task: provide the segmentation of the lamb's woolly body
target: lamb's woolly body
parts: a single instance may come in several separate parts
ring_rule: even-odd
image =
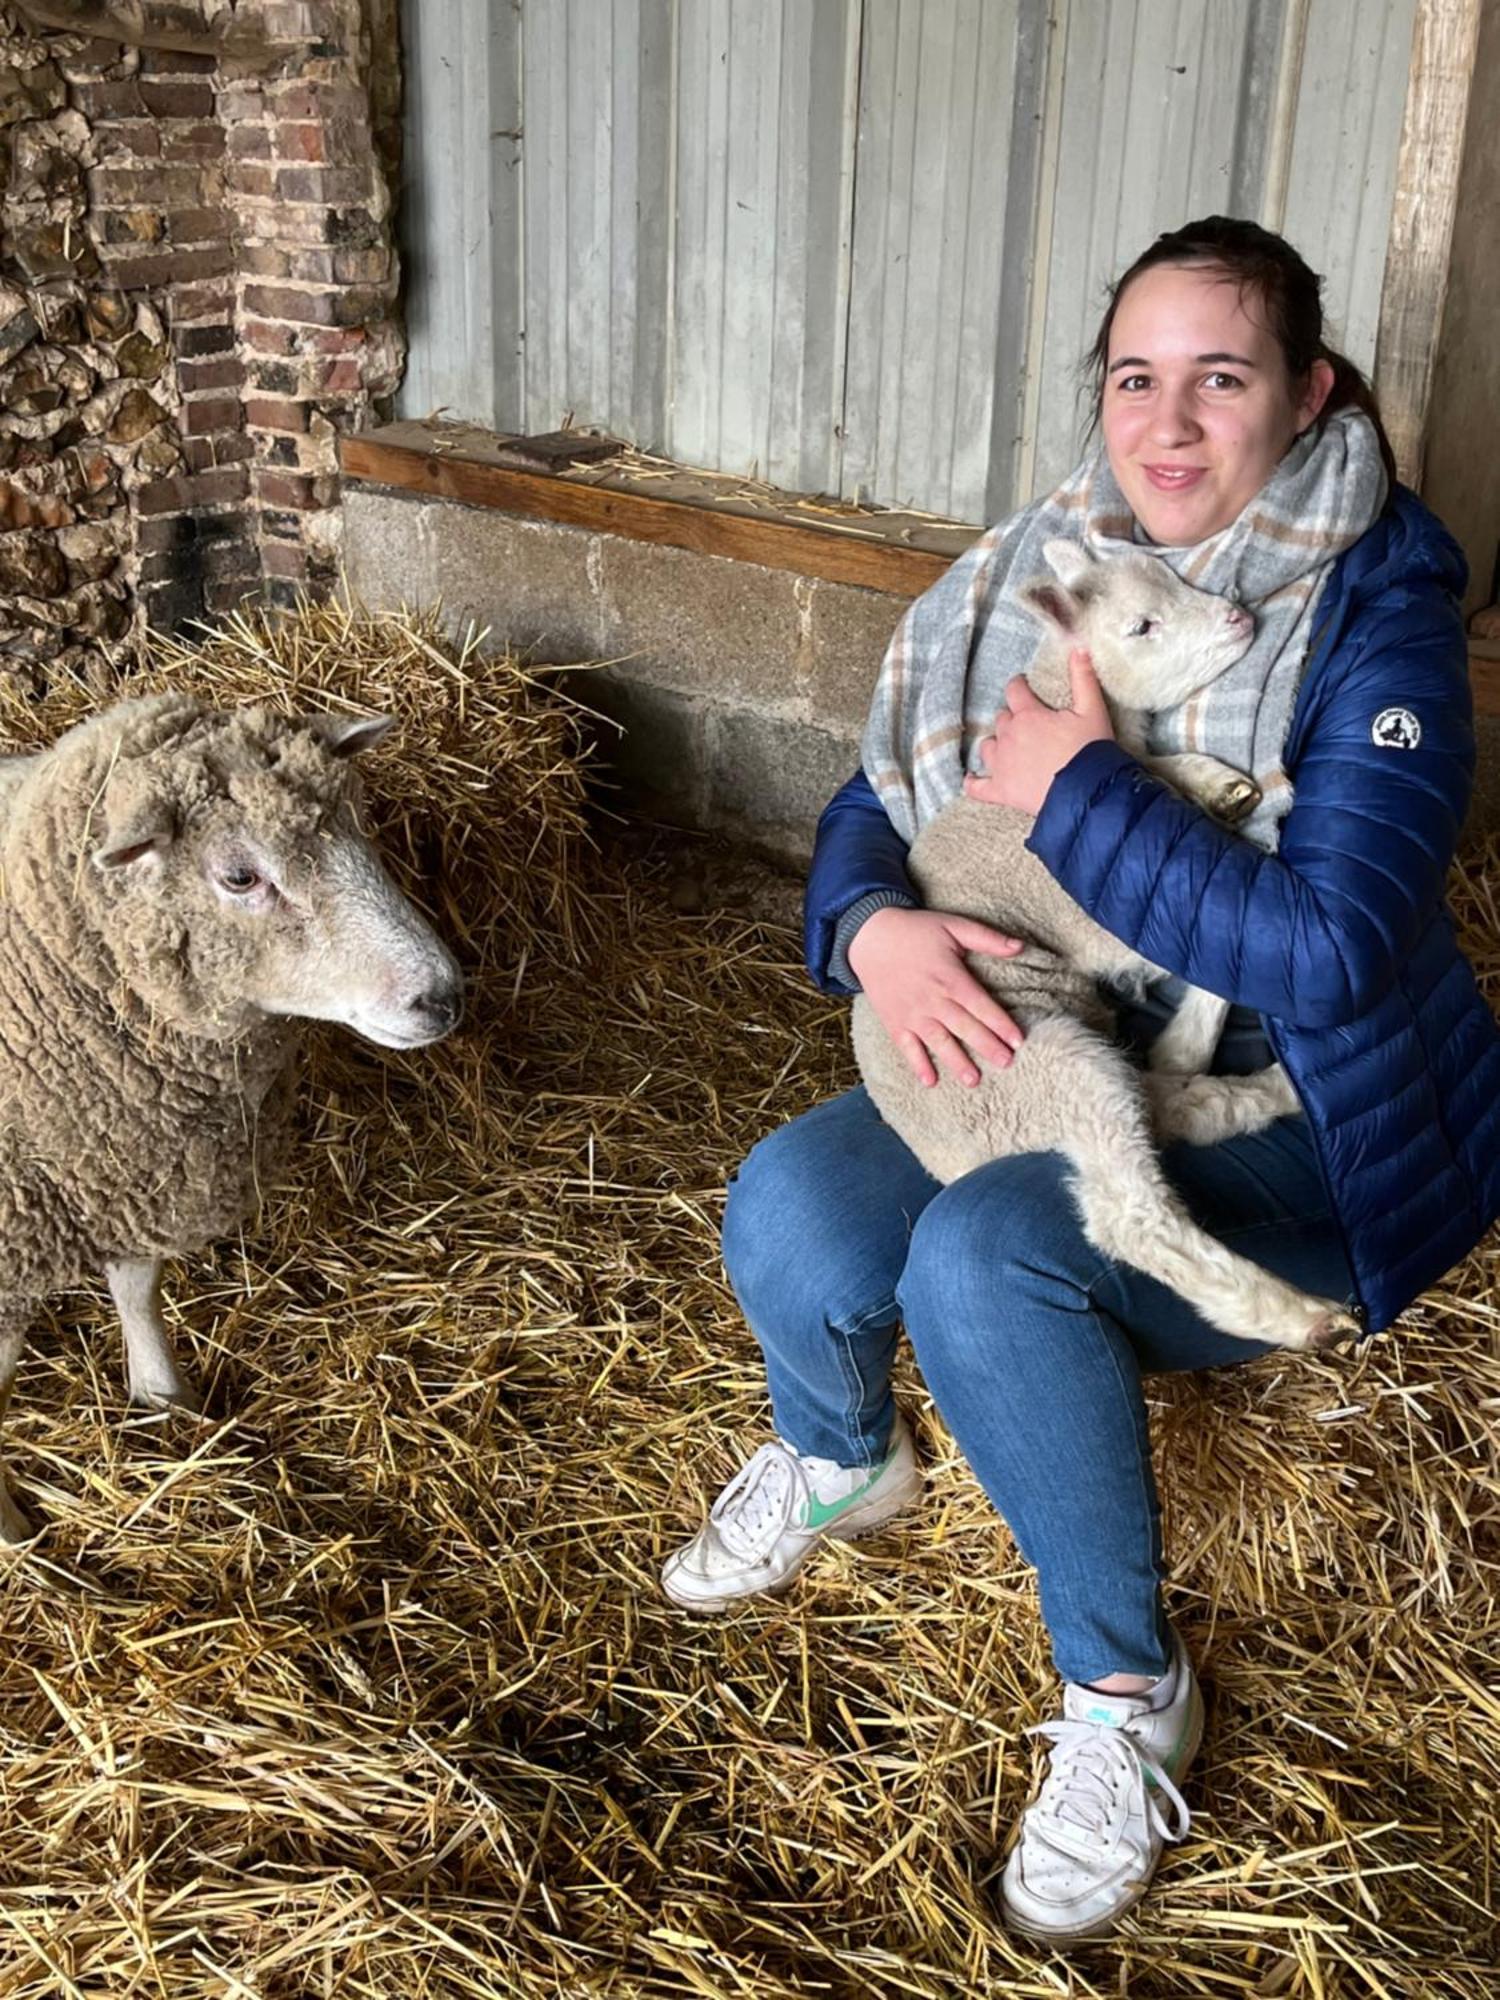
[[[0,770],[0,1240],[8,1292],[33,1299],[93,1276],[111,1258],[190,1252],[249,1215],[285,1144],[298,1025],[289,1021],[231,1021],[216,1017],[198,992],[201,971],[169,913],[90,860],[105,825],[139,814],[211,812],[215,800],[265,781],[273,760],[289,817],[307,819],[337,799],[342,774],[261,710],[213,717],[182,697],[164,696],[124,705],[66,734],[49,750]]]

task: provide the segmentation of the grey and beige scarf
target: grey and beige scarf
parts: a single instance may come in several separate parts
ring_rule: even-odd
[[[1374,426],[1351,408],[1296,441],[1258,494],[1233,523],[1200,544],[1179,548],[1147,546],[1198,589],[1237,600],[1256,615],[1256,637],[1242,659],[1187,703],[1153,716],[1148,742],[1155,752],[1198,750],[1256,778],[1264,799],[1240,831],[1272,851],[1291,794],[1281,761],[1321,590],[1334,561],[1366,531],[1384,506],[1387,485]],[[909,609],[886,651],[863,741],[863,765],[895,828],[909,841],[959,790],[977,741],[989,731],[1009,678],[1029,669],[1043,630],[1018,601],[1018,587],[1046,571],[1041,546],[1053,535],[1082,541],[1097,558],[1143,546],[1144,540],[1100,447],[1052,494],[988,531]]]

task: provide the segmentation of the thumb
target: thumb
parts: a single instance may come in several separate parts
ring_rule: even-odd
[[[976,951],[989,955],[1002,956],[1012,955],[1023,948],[1023,941],[995,929],[974,919],[956,918],[950,920],[948,927],[950,936],[965,950]]]
[[[1089,651],[1077,647],[1069,654],[1069,668],[1071,707],[1076,714],[1092,719],[1107,718],[1108,712],[1103,693]]]

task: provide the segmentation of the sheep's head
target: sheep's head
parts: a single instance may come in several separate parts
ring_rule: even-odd
[[[385,1047],[414,1047],[438,1039],[456,1024],[462,1004],[458,966],[431,927],[391,882],[357,823],[358,794],[350,759],[388,733],[387,720],[322,717],[294,723],[261,709],[206,714],[172,697],[140,705],[141,727],[123,730],[96,796],[89,846],[94,902],[119,974],[158,1014],[190,1032],[224,1035],[244,1032],[267,1014],[337,1021]]]
[[[1032,581],[1019,592],[1022,603],[1050,630],[1074,646],[1088,649],[1105,694],[1120,707],[1144,711],[1168,709],[1187,699],[1244,656],[1254,636],[1254,619],[1247,610],[1187,585],[1162,559],[1143,552],[1097,560],[1077,543],[1052,538],[1042,550],[1057,579]]]

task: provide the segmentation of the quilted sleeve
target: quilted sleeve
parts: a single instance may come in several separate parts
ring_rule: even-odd
[[[838,977],[832,962],[839,919],[857,904],[867,902],[870,909],[892,904],[917,907],[921,902],[905,870],[906,844],[894,828],[868,779],[861,770],[839,790],[821,815],[804,900],[805,963],[814,982],[825,991],[853,991],[848,979]]]
[[[1456,602],[1439,584],[1394,585],[1365,604],[1316,681],[1287,759],[1296,797],[1273,856],[1227,831],[1152,776],[1114,743],[1087,745],[1054,780],[1028,843],[1062,886],[1102,925],[1149,959],[1208,991],[1300,1027],[1325,1028],[1356,1020],[1383,995],[1440,898],[1473,783],[1474,736],[1465,644]]]

